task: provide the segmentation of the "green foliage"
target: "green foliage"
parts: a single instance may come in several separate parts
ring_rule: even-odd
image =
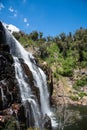
[[[82,98],[85,96],[87,96],[87,93],[83,92],[79,92],[78,95],[81,99]]]
[[[59,36],[62,41],[65,41],[66,37],[66,34],[64,32],[59,35]]]
[[[37,128],[29,128],[26,130],[40,130]]]
[[[60,66],[58,70],[59,74],[63,75],[64,76],[71,77],[73,75],[73,71],[75,67],[75,63],[74,59],[70,58],[68,58],[62,61],[62,65],[61,68]]]
[[[76,95],[71,95],[70,98],[74,101],[78,101],[79,97]]]
[[[38,128],[29,128],[26,130],[41,130]],[[46,130],[48,129],[43,129]]]
[[[86,68],[87,66],[87,61],[82,61],[80,65],[79,66],[83,67],[81,68]]]
[[[87,86],[87,76],[82,77],[81,79],[77,80],[73,86],[75,89],[78,89],[85,86],[86,84]]]
[[[39,36],[38,32],[36,31],[32,31],[34,32],[30,33],[29,37],[34,41],[37,41]]]
[[[48,57],[48,52],[47,51],[46,44],[43,44],[39,46],[39,55],[42,59],[46,57]]]
[[[79,67],[86,68],[87,64],[87,29],[80,28],[79,30],[75,30],[77,31],[72,35],[71,31],[67,36],[65,33],[61,33],[61,34],[54,37],[49,36],[47,37],[43,37],[43,33],[42,32],[34,31],[29,34],[26,34],[22,32],[17,33],[13,33],[13,34],[21,43],[24,47],[30,47],[35,48],[39,51],[37,51],[37,56],[35,56],[39,58],[39,60],[43,60],[47,62],[49,65],[50,66],[56,66],[58,63],[57,70],[57,74],[55,70],[55,72],[54,75],[59,74],[63,76],[67,76],[69,77],[73,75],[73,71],[77,66],[77,68]]]
[[[4,129],[3,127],[3,130],[17,130],[18,129],[17,124],[18,124],[15,118],[13,116],[10,120],[9,118],[6,124]]]

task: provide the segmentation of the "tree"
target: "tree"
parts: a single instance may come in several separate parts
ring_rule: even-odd
[[[43,36],[43,32],[39,32],[39,37],[41,40]]]
[[[32,31],[34,32],[30,33],[29,37],[33,40],[36,41],[38,40],[38,37],[39,35],[37,31]]]
[[[60,54],[63,50],[63,42],[62,41],[58,41],[57,44],[58,47],[60,51]]]
[[[48,36],[47,39],[48,43],[50,41],[53,41],[53,37],[52,36]]]
[[[39,46],[39,56],[42,58],[48,57],[47,46],[45,43]]]
[[[54,42],[58,42],[59,40],[59,36],[55,36],[57,37],[54,37],[53,41],[54,39]]]
[[[65,41],[66,37],[66,34],[64,32],[59,35],[59,36],[62,41]]]

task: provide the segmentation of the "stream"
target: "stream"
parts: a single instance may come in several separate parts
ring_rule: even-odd
[[[65,106],[59,106],[55,111],[54,109],[56,117],[56,118],[58,122],[58,127],[54,128],[54,130],[87,130],[87,106],[82,106],[80,105],[76,106],[71,105],[67,106],[63,107]]]

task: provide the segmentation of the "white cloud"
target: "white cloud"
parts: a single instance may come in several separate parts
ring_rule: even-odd
[[[17,12],[18,14],[17,10],[14,10],[14,17],[17,17]]]
[[[17,14],[15,12],[14,17],[17,17]]]
[[[0,10],[1,10],[6,7],[1,3],[0,4]]]
[[[27,22],[27,18],[24,18],[24,22],[26,23]]]
[[[14,9],[11,7],[9,7],[9,11],[12,12],[14,12]]]
[[[25,24],[28,26],[29,26],[29,23]]]

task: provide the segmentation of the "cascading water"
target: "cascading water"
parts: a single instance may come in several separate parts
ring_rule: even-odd
[[[20,62],[17,57],[14,57],[15,65],[16,78],[17,78],[19,84],[21,95],[22,100],[24,107],[25,105],[26,113],[26,117],[28,117],[28,114],[30,116],[29,110],[27,109],[29,109],[27,103],[30,103],[32,108],[32,114],[34,115],[32,115],[34,118],[35,122],[35,126],[39,128],[41,126],[39,125],[40,113],[38,107],[34,99],[35,98],[33,94],[32,96],[32,94],[29,84],[26,84],[28,83],[24,80],[28,78],[26,77],[23,70],[22,69]],[[30,121],[28,125],[27,123],[27,126],[31,126]]]
[[[2,87],[0,87],[1,95],[3,103],[3,107],[4,107],[6,99],[6,98],[3,91]]]
[[[40,114],[41,112],[43,116],[44,115],[47,114],[51,119],[53,127],[54,125],[55,127],[56,123],[53,118],[53,114],[50,109],[49,102],[49,96],[47,88],[46,77],[44,73],[36,64],[34,58],[31,54],[26,51],[25,50],[17,40],[9,33],[5,27],[4,27],[6,38],[6,43],[9,44],[11,52],[11,53],[13,56],[15,64],[16,77],[18,81],[19,86],[20,88],[21,98],[26,110],[26,116],[28,116],[30,112],[29,112],[27,102],[30,103],[30,108],[31,106],[33,117],[35,122],[34,126],[38,128],[42,127],[40,125],[40,120],[41,116]],[[40,92],[40,96],[41,110],[39,110],[39,106],[35,100],[35,98],[33,94],[32,96],[32,92],[30,88],[28,83],[27,83],[25,79],[27,78],[25,74],[26,73],[24,73],[19,60],[17,59],[22,58],[26,64],[27,64],[31,71],[33,75],[35,87],[36,86],[38,87]]]

